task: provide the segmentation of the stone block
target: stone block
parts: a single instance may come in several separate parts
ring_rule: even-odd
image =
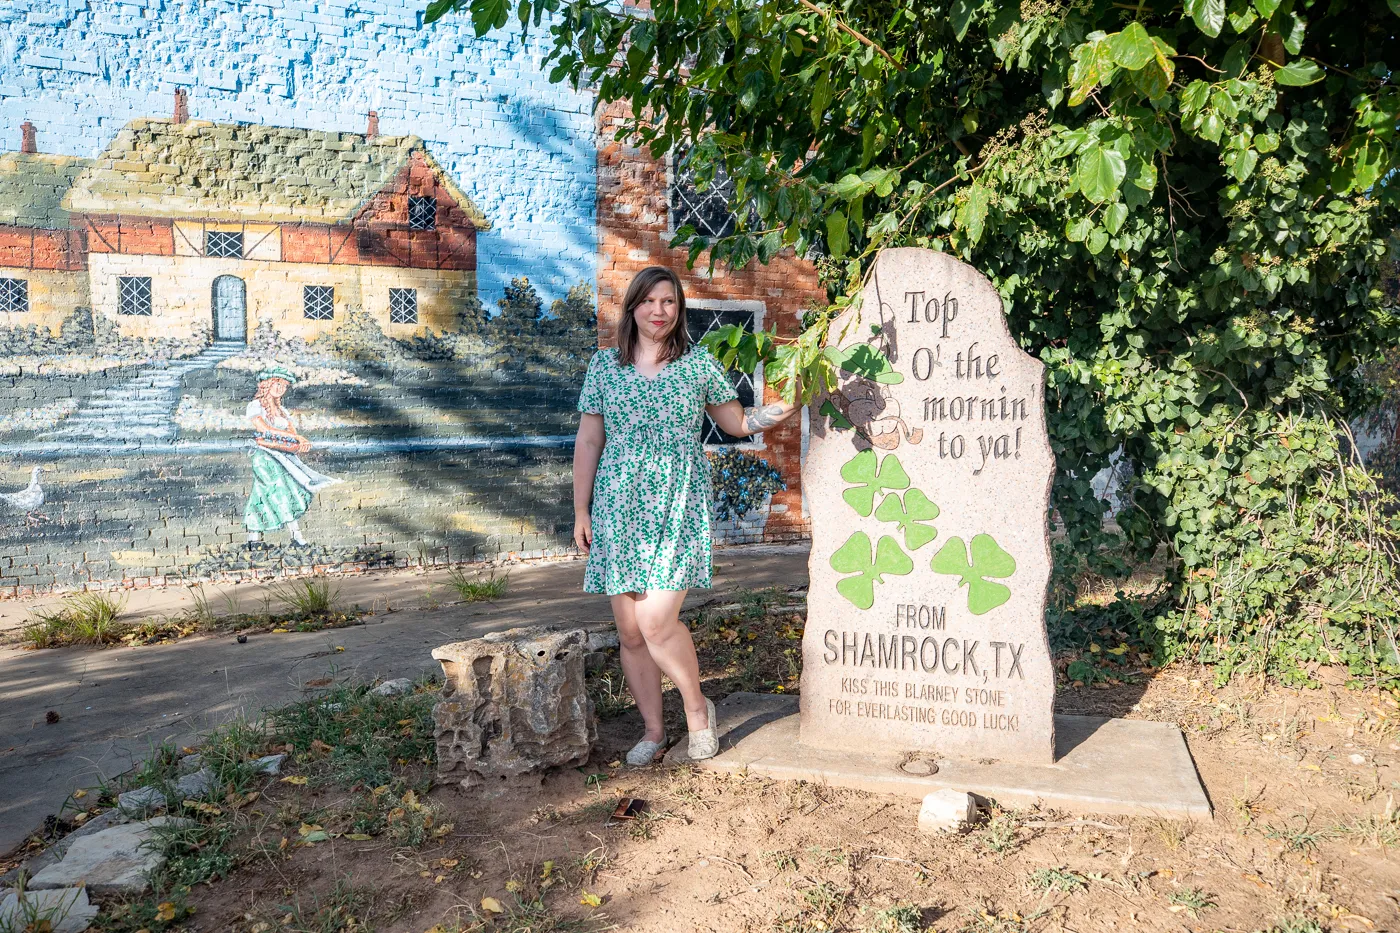
[[[918,828],[924,833],[951,832],[960,830],[972,822],[976,813],[976,803],[972,795],[962,791],[944,789],[927,794],[923,799],[918,818]]]
[[[445,677],[442,699],[434,708],[439,777],[473,788],[553,766],[579,765],[588,759],[596,738],[596,718],[585,688],[585,657],[589,635],[583,629],[561,630],[525,628],[490,634],[482,638],[441,646],[431,653],[443,666]]]
[[[396,678],[382,683],[369,691],[371,695],[381,697],[394,697],[408,694],[413,691],[413,682],[408,678]]]
[[[7,893],[0,902],[0,930],[46,930],[50,933],[83,933],[97,916],[98,907],[90,902],[86,889],[79,887]]]
[[[117,808],[126,815],[134,817],[141,817],[165,808],[166,800],[164,793],[155,786],[145,786],[119,794],[117,802]]]
[[[164,857],[151,843],[155,829],[165,825],[179,825],[189,822],[168,817],[159,817],[148,821],[118,825],[76,840],[61,860],[37,873],[29,882],[29,888],[35,891],[86,886],[89,893],[100,895],[140,894],[149,887],[149,874],[163,865]]]

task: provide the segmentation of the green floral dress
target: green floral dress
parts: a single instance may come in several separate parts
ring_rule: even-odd
[[[596,476],[591,510],[593,537],[585,572],[584,591],[611,595],[652,590],[679,590],[712,585],[710,515],[712,500],[710,466],[699,438],[705,406],[725,403],[738,397],[728,377],[706,349],[694,347],[651,379],[618,362],[616,349],[604,349],[592,357],[578,404],[579,412],[603,415],[606,440]]]

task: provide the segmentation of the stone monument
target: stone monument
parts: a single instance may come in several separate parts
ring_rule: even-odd
[[[1051,565],[1047,518],[1054,464],[1044,420],[1044,366],[1017,347],[1008,330],[998,294],[984,276],[950,256],[921,249],[891,249],[878,255],[859,304],[833,322],[827,351],[841,371],[839,390],[815,402],[802,484],[813,530],[800,697],[736,692],[716,703],[721,753],[696,765],[724,772],[809,781],[924,798],[943,789],[966,806],[969,792],[1012,806],[1036,803],[1070,811],[1197,819],[1212,813],[1180,729],[1169,723],[1053,714],[1054,674],[1043,620]],[[684,741],[666,755],[671,764],[687,763]]]
[[[913,248],[886,250],[877,259],[860,301],[833,323],[831,343],[841,370],[840,390],[814,412],[803,478],[812,526],[808,612],[803,643],[800,743],[816,748],[849,749],[873,742],[911,752],[1034,763],[1054,761],[1053,673],[1044,620],[1051,559],[1048,538],[1049,495],[1055,468],[1044,416],[1044,366],[1011,339],[998,292],[979,272],[945,254]]]

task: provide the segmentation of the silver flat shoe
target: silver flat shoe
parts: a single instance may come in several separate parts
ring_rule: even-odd
[[[706,729],[688,732],[688,755],[691,760],[701,760],[714,757],[719,749],[719,742],[716,729],[716,714],[714,704],[710,699],[706,698],[709,725]]]
[[[644,767],[653,763],[658,752],[666,747],[666,738],[663,734],[662,739],[658,742],[642,739],[629,751],[625,757],[626,764],[631,767]]]

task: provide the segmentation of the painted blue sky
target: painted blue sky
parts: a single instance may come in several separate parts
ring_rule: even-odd
[[[17,150],[22,120],[36,124],[40,150],[93,157],[132,118],[169,116],[175,87],[188,88],[192,119],[364,132],[367,110],[378,110],[381,134],[418,134],[492,221],[494,229],[478,237],[480,294],[491,308],[512,276],[528,275],[548,302],[579,281],[594,282],[596,273],[595,148],[591,97],[549,83],[537,65],[544,48],[498,37],[476,38],[462,17],[427,28],[418,25],[427,0],[2,0],[0,18],[0,147]]]

